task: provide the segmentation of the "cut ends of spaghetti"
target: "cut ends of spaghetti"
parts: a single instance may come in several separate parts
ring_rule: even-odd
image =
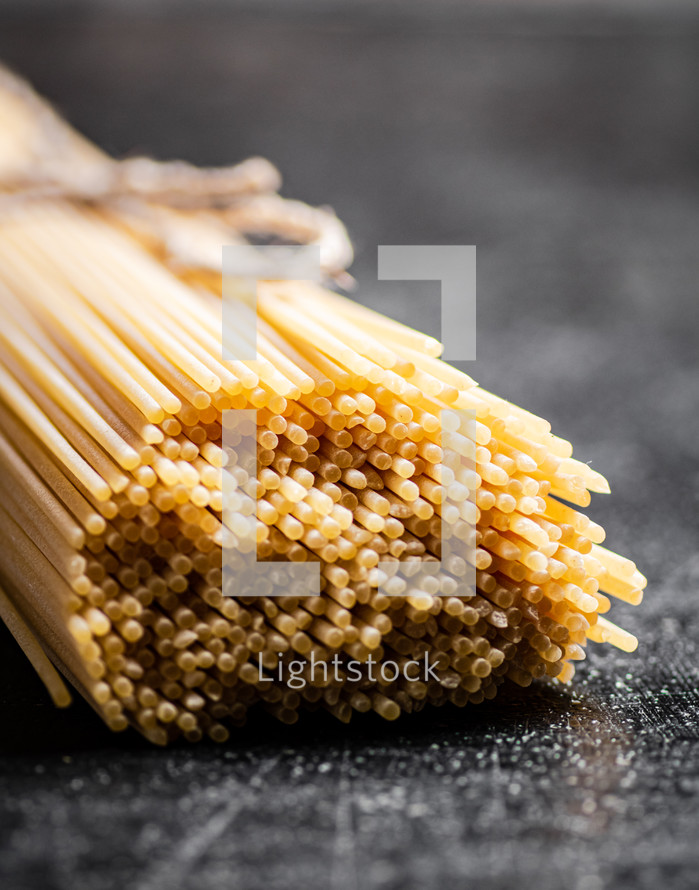
[[[302,712],[325,709],[346,723],[354,712],[374,711],[387,719],[440,704],[466,705],[492,698],[506,679],[524,687],[539,677],[569,682],[589,640],[633,652],[638,641],[605,617],[615,599],[637,605],[646,580],[631,561],[604,547],[604,530],[581,511],[608,486],[541,418],[492,394],[439,358],[439,343],[317,284],[266,280],[258,290],[258,313],[234,328],[235,344],[257,349],[254,361],[227,361],[222,351],[221,245],[269,242],[318,245],[326,277],[340,279],[352,254],[343,228],[331,213],[279,198],[277,171],[259,159],[224,170],[200,171],[187,165],[113,161],[72,131],[24,85],[5,73],[0,78],[0,378],[0,612],[59,707],[71,700],[60,670],[115,731],[134,726],[157,745],[178,737],[224,741],[255,707],[293,724]],[[241,540],[248,530],[257,574],[251,584],[223,570],[227,534]],[[251,471],[225,423],[230,412],[255,412]],[[277,596],[283,567],[312,569],[320,579],[315,594],[290,587]],[[471,417],[468,435],[456,422],[442,428],[447,412]],[[238,506],[234,519],[226,519],[226,491]]]

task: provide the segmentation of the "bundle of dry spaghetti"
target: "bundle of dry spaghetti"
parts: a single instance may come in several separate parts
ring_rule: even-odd
[[[431,704],[478,702],[492,697],[506,677],[523,686],[544,675],[568,681],[589,640],[634,649],[634,638],[604,618],[612,596],[638,604],[645,581],[633,563],[603,548],[604,531],[576,508],[589,505],[591,491],[609,491],[602,476],[572,458],[570,444],[551,434],[549,423],[479,388],[469,377],[439,360],[440,344],[315,284],[269,281],[260,287],[256,361],[224,361],[221,342],[220,245],[260,239],[319,244],[326,272],[337,279],[351,256],[342,227],[331,214],[278,198],[276,172],[262,160],[215,172],[139,160],[116,164],[78,137],[23,85],[5,74],[0,82],[0,498],[0,612],[59,705],[70,699],[58,672],[69,678],[114,731],[133,725],[158,744],[177,737],[224,739],[254,705],[290,724],[302,710],[327,709],[341,720],[372,709],[388,720]],[[224,411],[247,408],[257,410],[256,559],[320,564],[320,595],[269,596],[224,582],[222,567],[224,481],[242,486],[244,472],[222,448]],[[475,411],[473,469],[462,479],[444,477],[440,414],[444,408]],[[445,531],[473,544],[476,586],[469,597],[458,594],[467,567],[462,559],[440,560]],[[389,594],[382,566],[392,561],[435,569],[406,573]],[[425,675],[379,671],[389,661],[400,669],[424,658],[432,670]],[[350,674],[349,661],[380,666],[372,676]],[[445,509],[444,486],[471,509]],[[294,664],[305,682],[290,684],[284,670]],[[334,671],[310,671],[310,665],[334,660]]]

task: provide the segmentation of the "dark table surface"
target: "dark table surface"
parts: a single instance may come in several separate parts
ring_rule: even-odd
[[[635,559],[650,579],[642,607],[615,606],[614,617],[641,638],[633,656],[594,646],[570,689],[543,685],[508,692],[479,707],[424,712],[389,725],[368,717],[345,727],[316,715],[288,729],[259,716],[226,745],[153,749],[134,735],[112,736],[81,701],[65,712],[54,710],[10,636],[0,631],[0,881],[11,890],[207,888],[480,888],[678,888],[699,886],[699,517],[699,308],[696,295],[699,276],[699,17],[696,3],[595,6],[569,2],[557,10],[409,3],[404,14],[393,3],[263,4],[256,8],[156,4],[116,15],[107,2],[71,13],[46,4],[0,6],[0,57],[31,78],[86,133],[114,153],[143,152],[216,164],[262,153],[281,166],[287,194],[335,206],[357,245],[358,298],[438,335],[437,291],[430,285],[375,283],[376,244],[476,243],[479,251],[478,361],[466,369],[487,387],[547,417],[611,482],[613,495],[594,496],[590,514],[607,527],[610,545]]]

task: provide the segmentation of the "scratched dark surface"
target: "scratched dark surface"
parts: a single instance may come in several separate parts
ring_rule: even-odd
[[[55,712],[7,632],[0,632],[0,883],[11,890],[238,888],[427,889],[432,888],[689,888],[699,886],[699,518],[699,309],[696,296],[699,277],[699,17],[696,4],[618,4],[530,11],[410,3],[401,17],[392,3],[292,4],[282,10],[265,1],[256,11],[216,13],[191,5],[169,13],[44,12],[0,4],[0,56],[31,78],[80,127],[115,154],[137,151],[218,164],[261,152],[284,170],[287,194],[335,206],[358,245],[359,298],[438,334],[437,294],[426,285],[372,284],[378,243],[476,243],[479,267],[478,362],[468,370],[484,384],[546,416],[612,482],[613,496],[593,498],[592,515],[607,526],[610,545],[634,557],[650,579],[642,607],[616,607],[614,616],[642,639],[638,654],[625,655],[595,647],[571,689],[538,686],[471,709],[424,712],[391,725],[365,718],[346,728],[317,716],[289,730],[260,717],[227,745],[152,749],[134,735],[111,736],[84,703]]]

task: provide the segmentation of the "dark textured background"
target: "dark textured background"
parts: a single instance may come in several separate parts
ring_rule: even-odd
[[[538,686],[471,709],[432,711],[388,725],[366,718],[346,729],[321,716],[289,729],[260,718],[225,745],[154,750],[134,735],[110,735],[83,703],[55,712],[8,633],[0,632],[0,879],[9,890],[256,888],[353,890],[450,888],[687,888],[699,885],[699,578],[698,193],[699,8],[696,3],[490,5],[296,2],[289,5],[155,3],[147,8],[120,4],[0,4],[0,57],[28,76],[86,133],[117,155],[133,151],[221,164],[258,152],[278,163],[285,175],[285,194],[335,206],[356,240],[361,300],[439,334],[437,292],[430,286],[374,282],[377,243],[476,243],[479,254],[478,362],[467,369],[487,387],[542,414],[611,480],[612,497],[594,496],[591,514],[607,526],[610,545],[634,557],[650,579],[645,603],[638,609],[617,605],[612,616],[641,637],[639,653],[628,656],[594,646],[572,689]]]

